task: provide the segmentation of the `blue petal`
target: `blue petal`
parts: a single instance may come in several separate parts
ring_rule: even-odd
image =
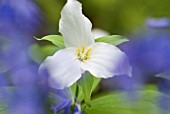
[[[51,109],[56,113],[63,109],[68,108],[66,107],[70,106],[71,102],[71,100],[65,100],[56,106],[52,105]]]
[[[151,28],[159,28],[157,29],[164,28],[169,28],[170,26],[170,19],[168,18],[156,18],[158,19],[154,18],[149,18],[147,21],[147,26]]]

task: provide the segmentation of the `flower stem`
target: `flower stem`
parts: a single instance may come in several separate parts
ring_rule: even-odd
[[[74,103],[78,103],[78,97],[79,91],[79,87],[76,83],[76,88],[74,101],[76,102]]]

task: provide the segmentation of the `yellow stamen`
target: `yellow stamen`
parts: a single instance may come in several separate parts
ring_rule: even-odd
[[[84,53],[85,48],[86,47],[82,46],[82,53]]]
[[[77,53],[80,54],[80,48],[77,48]]]
[[[89,48],[86,53],[86,54],[90,54],[89,53],[92,49],[93,48]]]
[[[82,62],[86,62],[86,60],[82,60]]]
[[[90,59],[92,57],[90,56],[86,56],[87,59]]]
[[[89,54],[92,49],[92,48],[87,49],[87,51],[85,51],[85,46],[82,46],[82,48],[77,48],[77,59],[78,59],[83,62],[86,62],[89,58],[90,60],[91,56],[89,56]]]

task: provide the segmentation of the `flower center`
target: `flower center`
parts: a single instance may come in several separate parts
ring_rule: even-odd
[[[88,48],[86,51],[84,46],[81,47],[83,48],[77,48],[77,59],[78,59],[83,62],[87,62],[85,61],[91,58],[91,56],[89,56],[90,51],[91,53],[92,48]]]

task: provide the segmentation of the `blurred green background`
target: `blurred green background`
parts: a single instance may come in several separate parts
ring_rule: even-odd
[[[161,17],[170,17],[170,8],[169,3],[170,5],[170,0],[79,0],[83,5],[83,13],[90,19],[93,24],[93,28],[100,28],[107,31],[112,34],[128,35],[136,29],[140,28],[140,27],[144,26],[145,20],[149,17],[156,17],[154,18]],[[43,29],[45,30],[43,34],[41,35],[48,34],[58,34],[58,24],[60,17],[60,12],[66,1],[67,0],[36,0],[36,1],[43,13],[45,20],[45,25]]]

